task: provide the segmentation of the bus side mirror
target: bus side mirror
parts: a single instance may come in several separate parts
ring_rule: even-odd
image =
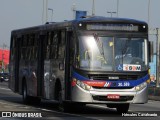
[[[64,70],[64,63],[59,63],[59,70]]]
[[[149,62],[152,62],[153,60],[153,41],[149,41],[148,44],[149,57]]]

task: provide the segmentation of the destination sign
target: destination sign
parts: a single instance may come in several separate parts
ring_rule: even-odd
[[[87,24],[86,28],[88,29],[86,30],[102,30],[117,31],[133,31],[137,32],[139,29],[138,25],[128,24]]]

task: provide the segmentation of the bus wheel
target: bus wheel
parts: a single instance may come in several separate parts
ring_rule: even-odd
[[[22,94],[23,98],[23,102],[26,104],[30,104],[39,105],[41,101],[41,98],[37,97],[29,96],[27,94],[27,86],[25,83],[23,86],[23,93]]]
[[[129,109],[129,104],[128,103],[126,104],[118,104],[116,108],[118,113],[121,113],[119,114],[123,113],[127,113]]]
[[[27,85],[25,84],[23,84],[23,89],[22,87],[23,91],[22,90],[23,94],[22,92],[23,100],[23,101],[26,105],[27,104],[31,102],[31,97],[27,95]]]

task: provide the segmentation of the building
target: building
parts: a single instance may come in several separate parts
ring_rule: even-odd
[[[7,49],[0,49],[0,72],[4,71],[2,70],[7,71],[8,69],[9,59],[9,55],[10,51]]]

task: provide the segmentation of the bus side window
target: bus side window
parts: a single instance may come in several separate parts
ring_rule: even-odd
[[[72,31],[70,34],[71,38],[70,36],[70,59],[72,65],[75,57],[75,55],[76,45],[75,47],[76,43],[75,37]]]
[[[31,59],[34,60],[35,59],[34,56],[34,49],[35,43],[34,45],[35,41],[35,34],[33,34],[32,37],[31,47],[30,51],[31,55]]]
[[[28,35],[25,35],[23,41],[23,54],[25,61],[27,58],[27,53],[28,55],[27,51],[27,47],[28,39]]]
[[[22,49],[23,47],[23,43],[24,35],[22,35],[22,39],[20,41],[20,49],[19,47],[20,51],[20,60],[23,59]]]
[[[37,61],[38,55],[38,45],[39,35],[37,33],[35,37],[34,48],[34,57]]]
[[[30,60],[31,56],[31,51],[30,53],[31,49],[30,51],[31,45],[31,43],[32,39],[31,41],[32,37],[31,35],[27,35],[27,38],[28,42],[26,50],[27,50],[27,60]]]
[[[58,44],[59,36],[59,32],[58,31],[54,31],[54,34],[53,32],[52,38],[50,42],[51,46],[50,44],[50,58],[52,59],[56,59],[58,56],[58,52],[57,54],[58,48]]]
[[[45,42],[45,59],[50,59],[51,56],[50,55],[51,44],[52,36],[52,32],[48,32],[47,35],[47,40]]]
[[[14,37],[16,36],[12,37],[11,48],[11,60],[14,60],[15,52],[15,43],[16,37]]]
[[[59,37],[58,44],[58,52],[57,50],[58,54],[58,58],[64,58],[65,50],[65,31],[61,31],[59,34],[59,35],[58,39]]]
[[[37,35],[35,33],[33,41],[32,54],[32,59],[35,60],[36,58],[36,54],[37,50],[36,52],[37,42]]]

